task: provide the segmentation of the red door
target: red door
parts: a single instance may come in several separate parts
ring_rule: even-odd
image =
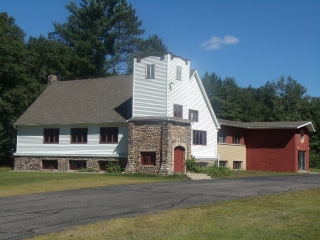
[[[183,147],[182,147],[179,146],[174,149],[174,173],[183,173],[184,171],[183,163],[184,161],[184,151],[185,151]]]

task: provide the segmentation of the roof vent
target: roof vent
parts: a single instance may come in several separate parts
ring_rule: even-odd
[[[51,85],[58,81],[57,78],[57,76],[55,75],[48,75],[47,84],[47,85]]]

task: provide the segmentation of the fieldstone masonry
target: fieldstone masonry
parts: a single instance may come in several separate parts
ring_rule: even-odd
[[[151,173],[165,175],[174,173],[174,148],[180,146],[185,149],[185,155],[184,160],[191,157],[191,127],[190,123],[176,120],[157,120],[149,119],[147,120],[131,120],[128,125],[128,163],[126,168],[126,172],[131,173]],[[156,152],[156,162],[155,166],[151,165],[142,165],[141,160],[141,152]],[[185,168],[185,160],[184,162],[184,170]]]

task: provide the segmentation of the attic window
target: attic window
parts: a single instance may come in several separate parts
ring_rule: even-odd
[[[181,68],[182,70],[181,66],[177,66],[176,71],[176,80],[182,80],[181,75]]]
[[[149,64],[147,65],[146,66],[146,78],[149,79],[154,79],[155,77],[155,64]]]

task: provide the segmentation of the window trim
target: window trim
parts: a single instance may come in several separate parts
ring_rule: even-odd
[[[70,143],[73,144],[87,144],[88,140],[88,128],[71,128],[70,132]],[[79,141],[79,135],[81,139]]]
[[[140,162],[142,166],[156,166],[156,152],[150,151],[143,151],[141,152],[140,153]]]
[[[241,145],[241,134],[237,133],[234,133],[232,139],[232,143],[236,145]]]
[[[174,103],[173,110],[173,117],[183,119],[183,105],[175,104]]]
[[[199,111],[197,110],[189,109],[189,120],[194,122],[198,122],[199,120]]]
[[[242,161],[233,161],[233,170],[241,170],[242,168]]]
[[[59,140],[60,130],[59,128],[44,128],[43,131],[43,143],[46,144],[59,144]]]
[[[217,142],[223,144],[227,142],[226,140],[226,136],[224,131],[223,130],[219,130],[218,133],[218,138]],[[222,141],[219,140],[222,139]]]
[[[147,64],[146,67],[145,71],[146,71],[145,73],[146,79],[155,79],[155,64]]]
[[[181,66],[177,66],[176,69],[176,80],[180,80],[181,82],[182,78],[182,67]]]
[[[206,146],[207,144],[207,131],[199,130],[193,130],[193,137],[192,139],[193,145],[201,145]]]
[[[118,127],[100,127],[100,132],[99,143],[102,144],[116,144],[118,143],[118,139],[119,129]]]

